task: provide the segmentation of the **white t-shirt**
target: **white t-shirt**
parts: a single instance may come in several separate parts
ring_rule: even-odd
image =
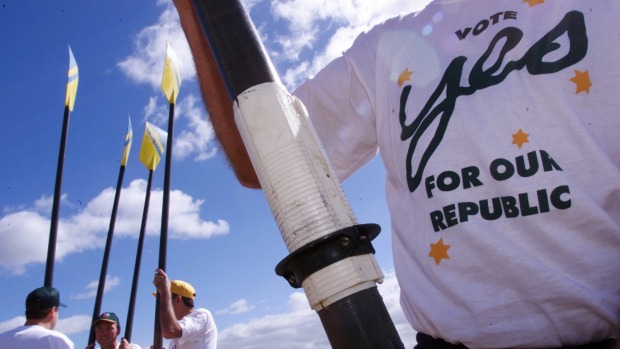
[[[441,0],[433,2],[418,14],[392,19],[357,38],[352,48],[295,91],[307,109],[338,177],[343,180],[379,153],[387,170],[386,195],[392,219],[394,265],[401,289],[401,305],[414,330],[472,347],[548,347],[580,344],[618,335],[620,319],[620,25],[620,0]]]
[[[74,344],[65,334],[36,325],[30,325],[28,326],[21,326],[12,330],[0,334],[0,348],[39,349],[43,348],[50,349],[74,349]]]
[[[141,347],[139,345],[131,343],[130,346],[133,349],[141,349]],[[117,349],[119,348],[121,343],[120,340],[117,340],[115,343],[115,348]],[[95,348],[101,348],[101,347],[98,343],[97,345],[96,343]]]
[[[207,309],[199,308],[184,317],[178,322],[182,329],[182,337],[170,340],[168,348],[171,349],[216,349],[217,345],[217,334],[218,334],[215,322],[211,314]]]

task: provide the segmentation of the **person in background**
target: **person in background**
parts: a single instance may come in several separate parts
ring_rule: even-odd
[[[179,280],[174,280],[170,281],[163,270],[158,269],[155,274],[153,282],[160,296],[159,315],[161,332],[163,337],[171,340],[167,348],[176,349],[216,349],[218,332],[215,322],[211,314],[207,309],[201,308],[195,309],[194,302],[196,295],[194,288],[189,283]]]
[[[401,291],[401,305],[410,324],[417,332],[417,348],[493,348],[516,347],[539,348],[614,348],[620,331],[620,118],[618,112],[620,89],[620,0],[433,0],[421,11],[392,18],[359,35],[351,47],[292,93],[303,102],[335,172],[341,182],[380,153],[387,172],[386,193],[391,216],[394,266]],[[190,0],[174,0],[185,35],[191,48],[204,101],[217,136],[242,186],[261,188],[234,120],[231,100],[237,97],[229,95]]]
[[[66,335],[54,330],[58,322],[59,312],[59,306],[65,307],[67,306],[60,302],[60,298],[58,290],[52,287],[40,287],[29,293],[26,299],[26,321],[24,325],[0,334],[0,347],[5,348],[34,349],[39,349],[43,348],[52,349],[74,349],[74,344]]]
[[[124,337],[119,341],[117,338],[121,330],[119,320],[116,314],[111,312],[104,312],[94,321],[92,325],[95,329],[95,339],[100,349],[141,349],[141,347],[135,344],[130,344]],[[87,346],[86,349],[96,348],[94,343]]]

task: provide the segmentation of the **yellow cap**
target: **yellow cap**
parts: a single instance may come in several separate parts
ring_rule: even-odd
[[[195,289],[189,283],[179,280],[172,280],[171,283],[171,293],[179,295],[186,298],[195,299],[196,293],[195,294]]]
[[[172,294],[176,294],[186,298],[195,299],[196,294],[195,293],[195,289],[189,283],[179,280],[172,280],[171,283],[171,292]],[[152,292],[153,296],[157,296],[157,292]]]

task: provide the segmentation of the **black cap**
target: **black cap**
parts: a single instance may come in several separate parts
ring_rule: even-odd
[[[56,307],[61,306],[66,307],[66,305],[60,302],[58,290],[52,287],[41,287],[34,290],[27,296],[26,303],[26,310],[31,311],[39,311],[51,309],[52,307]]]

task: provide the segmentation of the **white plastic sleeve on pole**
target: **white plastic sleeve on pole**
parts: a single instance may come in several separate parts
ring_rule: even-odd
[[[355,217],[337,179],[333,173],[312,126],[307,120],[305,107],[280,84],[271,82],[255,86],[241,93],[234,104],[235,120],[288,250],[292,252],[321,237],[344,228],[357,224]]]
[[[284,241],[290,253],[329,234],[357,224],[355,217],[312,126],[308,121],[306,108],[279,83],[270,82],[257,85],[239,94],[233,106],[236,123]],[[381,282],[383,276],[372,253],[341,260],[309,276],[302,284],[312,308],[318,311],[323,307],[356,292],[375,286],[377,282]]]
[[[334,302],[359,291],[375,286],[383,281],[383,275],[372,253],[363,255],[350,257],[335,263],[311,275],[304,280],[302,284],[310,305],[313,310],[318,311],[328,306]]]

